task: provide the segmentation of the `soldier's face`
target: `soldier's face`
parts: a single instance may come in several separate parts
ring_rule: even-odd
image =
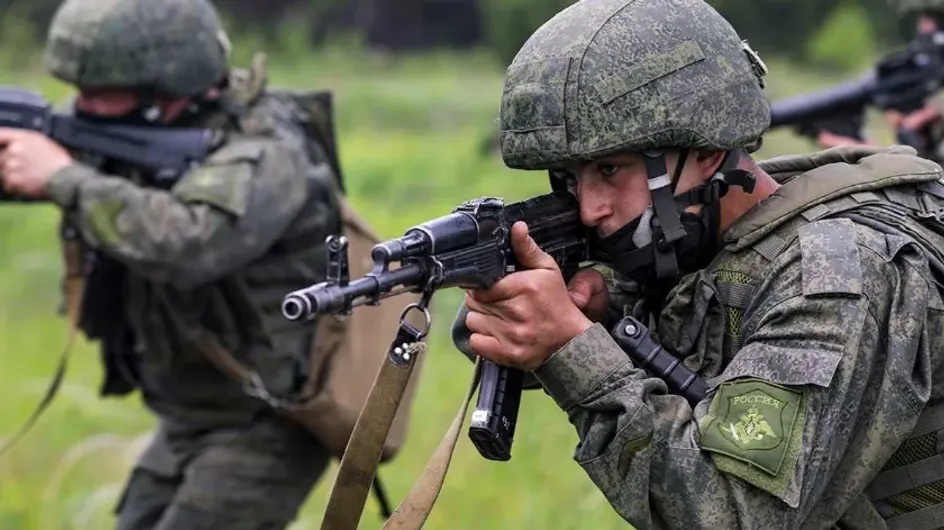
[[[608,157],[574,168],[569,172],[576,177],[571,182],[570,190],[578,197],[582,222],[589,227],[595,228],[600,237],[607,237],[641,215],[651,203],[648,175],[643,156],[639,154],[622,154]],[[684,192],[704,182],[708,176],[712,175],[722,160],[723,154],[690,151],[677,185],[676,194]],[[678,160],[678,152],[666,152],[665,157],[669,177],[674,173]],[[697,212],[698,206],[692,206],[688,210]]]
[[[936,32],[938,29],[938,25],[937,21],[934,17],[926,15],[922,15],[917,18],[916,25],[917,34],[930,34]]]
[[[117,88],[106,88],[102,89],[82,89],[76,101],[76,108],[88,114],[105,118],[116,118],[124,116],[138,109],[141,104],[141,100],[133,91]],[[171,121],[181,114],[189,103],[187,99],[177,98],[159,99],[157,103],[160,108],[162,121],[166,123]]]
[[[126,114],[137,108],[139,101],[137,97],[133,92],[118,89],[112,90],[105,89],[101,90],[85,90],[81,91],[76,102],[77,108],[87,113],[103,117],[112,117],[121,116]]]

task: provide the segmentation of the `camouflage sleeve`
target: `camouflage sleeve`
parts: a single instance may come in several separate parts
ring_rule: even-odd
[[[831,527],[854,502],[863,501],[862,491],[911,429],[930,393],[931,367],[927,333],[941,333],[941,302],[930,282],[927,264],[919,248],[841,219],[818,221],[801,229],[799,239],[764,271],[743,321],[744,344],[718,378],[711,380],[711,394],[693,409],[680,397],[667,394],[666,384],[635,368],[604,328],[596,324],[553,355],[534,374],[575,426],[579,438],[574,457],[622,517],[639,528],[764,528]]]
[[[191,170],[170,191],[141,187],[126,179],[101,174],[77,162],[51,176],[48,191],[52,200],[66,210],[88,244],[103,251],[124,264],[137,274],[157,282],[166,282],[181,288],[189,288],[216,280],[262,255],[277,241],[314,193],[316,179],[331,179],[327,166],[312,166],[303,151],[283,142],[237,140],[222,147],[201,165]]]

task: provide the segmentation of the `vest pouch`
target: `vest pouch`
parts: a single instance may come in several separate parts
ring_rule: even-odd
[[[725,309],[711,273],[701,269],[684,277],[669,297],[671,302],[662,309],[658,323],[657,332],[661,345],[681,358],[684,365],[691,370],[704,374],[716,373],[719,368],[726,337],[722,330],[726,321]]]

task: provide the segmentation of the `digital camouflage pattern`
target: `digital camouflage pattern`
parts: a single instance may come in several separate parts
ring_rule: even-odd
[[[268,389],[281,395],[290,394],[305,373],[302,364],[310,348],[311,328],[289,324],[280,314],[283,294],[299,285],[321,281],[325,266],[322,246],[309,244],[339,230],[338,206],[332,194],[333,176],[326,164],[312,165],[301,139],[276,126],[291,110],[265,97],[252,107],[243,122],[271,123],[271,131],[252,134],[235,133],[200,166],[188,172],[171,191],[144,188],[124,176],[103,175],[91,167],[76,163],[54,174],[49,185],[50,198],[68,211],[86,243],[124,264],[131,273],[127,288],[129,318],[139,339],[145,399],[160,415],[192,425],[201,417],[209,423],[231,423],[230,412],[245,420],[263,407],[262,403],[245,395],[241,388],[209,363],[188,338],[179,336],[169,315],[171,310],[218,333],[224,345],[258,367]]]
[[[661,311],[649,313],[633,297],[633,285],[611,281],[611,306],[621,306],[649,325],[663,347],[710,382],[712,393],[693,409],[682,397],[668,394],[665,383],[637,369],[608,333],[606,323],[598,323],[556,352],[533,374],[575,425],[579,438],[574,457],[619,513],[637,528],[809,528],[886,529],[881,513],[898,514],[938,502],[925,498],[925,505],[870,501],[868,486],[893,455],[899,458],[906,448],[896,451],[912,430],[925,406],[944,400],[944,372],[938,352],[944,348],[944,304],[930,274],[944,272],[944,238],[919,227],[919,216],[944,209],[944,174],[939,166],[917,157],[911,149],[842,148],[809,156],[787,157],[762,163],[762,167],[783,185],[776,194],[738,220],[722,235],[727,246],[706,269],[687,275],[668,293]]]
[[[728,22],[701,0],[589,0],[574,3],[541,26],[525,43],[507,70],[500,112],[501,148],[505,164],[512,168],[543,169],[597,158],[617,152],[672,147],[731,149],[752,145],[770,125],[770,110],[762,91],[766,65],[745,45]]]
[[[48,191],[89,246],[120,262],[128,272],[123,282],[124,311],[135,339],[128,351],[122,351],[106,375],[105,389],[118,387],[108,381],[121,378],[139,389],[146,406],[159,416],[159,431],[137,464],[122,501],[119,528],[125,530],[283,528],[290,522],[331,456],[306,429],[274,413],[264,401],[247,395],[243,387],[216,367],[200,348],[200,337],[210,332],[243,363],[254,367],[270,394],[289,398],[301,389],[313,340],[313,327],[289,322],[280,313],[284,292],[324,280],[325,256],[323,241],[341,228],[333,174],[324,160],[312,159],[302,132],[290,126],[294,111],[285,100],[265,93],[248,105],[236,131],[229,115],[215,109],[203,113],[194,125],[226,131],[224,142],[199,166],[193,168],[169,191],[139,185],[150,176],[127,168],[115,168],[110,174],[78,162],[52,175]],[[152,526],[155,517],[163,517],[158,526]]]
[[[212,4],[205,0],[65,0],[54,14],[48,32],[44,63],[47,70],[62,81],[85,87],[147,87],[167,95],[192,96],[209,88],[225,77],[230,44]]]

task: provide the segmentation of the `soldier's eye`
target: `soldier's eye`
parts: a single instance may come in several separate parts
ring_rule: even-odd
[[[577,187],[577,176],[571,171],[560,169],[551,170],[551,174],[554,179],[561,181],[567,191],[574,193]]]
[[[598,164],[598,169],[601,175],[605,177],[610,177],[620,170],[620,166],[615,165],[611,164],[606,164],[600,163],[602,164]]]
[[[576,177],[571,176],[565,180],[566,184],[566,190],[572,194],[576,194],[578,190],[578,182]]]

